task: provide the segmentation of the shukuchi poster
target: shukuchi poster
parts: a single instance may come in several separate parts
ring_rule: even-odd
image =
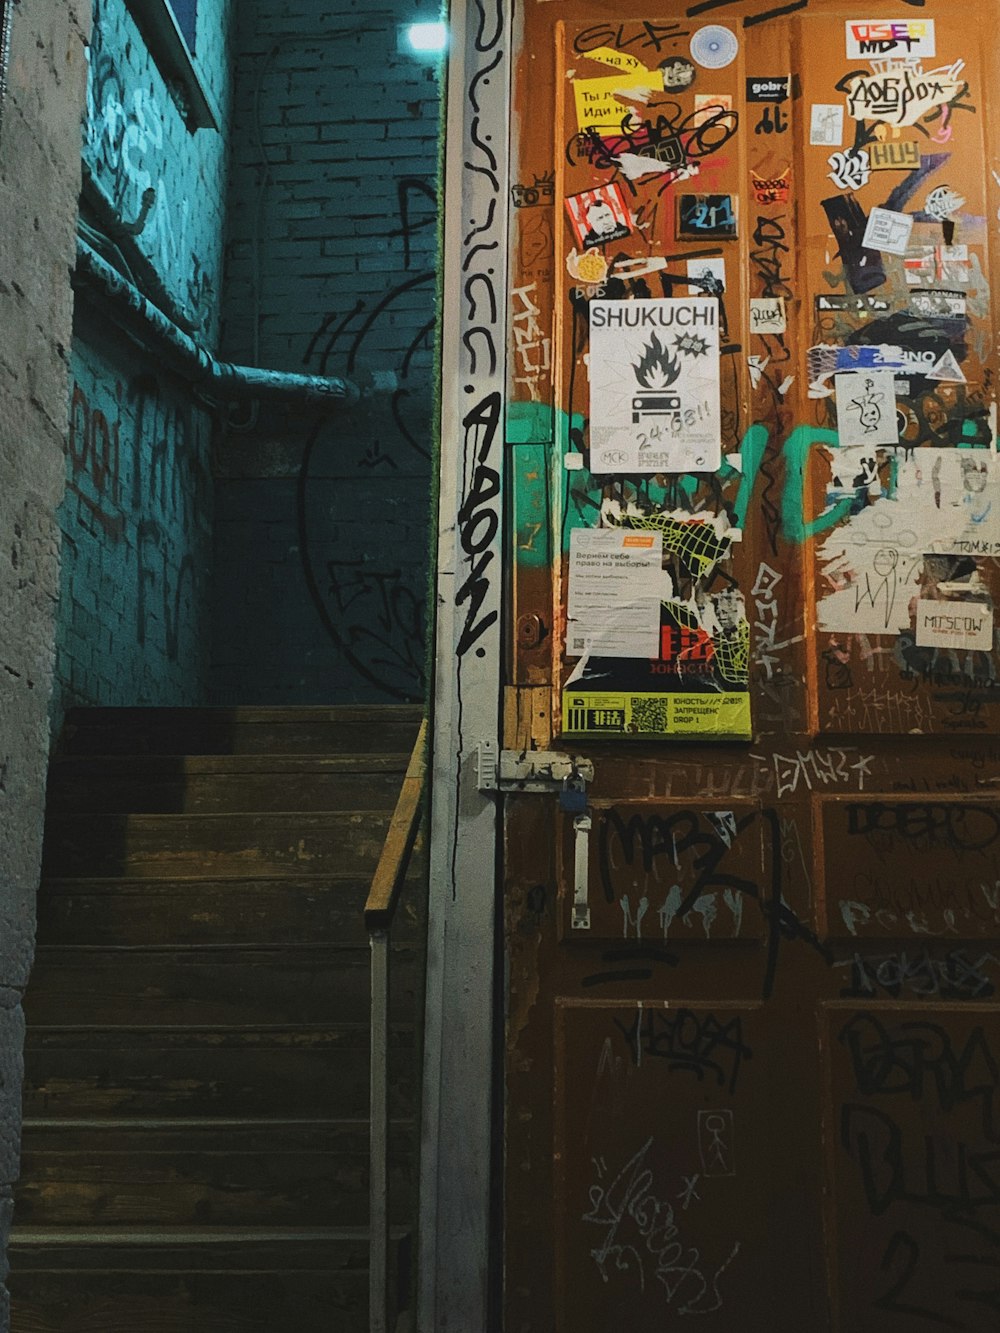
[[[618,300],[593,300],[590,304],[590,468],[593,473],[715,472],[721,465],[719,301],[713,297]]]

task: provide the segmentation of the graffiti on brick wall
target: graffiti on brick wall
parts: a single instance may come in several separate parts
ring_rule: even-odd
[[[125,627],[137,646],[174,664],[183,661],[182,645],[195,634],[198,605],[205,598],[198,586],[198,569],[206,565],[201,548],[207,540],[209,481],[207,461],[207,425],[202,414],[181,398],[168,392],[152,374],[113,382],[87,374],[73,383],[68,434],[68,499],[62,518],[74,598],[94,604],[97,618],[114,643]]]
[[[199,232],[206,224],[198,218],[205,210],[191,209],[191,200],[196,196],[185,176],[184,148],[189,136],[169,98],[160,96],[128,67],[130,45],[113,21],[107,0],[96,0],[87,97],[87,116],[84,151],[89,168],[110,195],[125,231],[135,237],[163,277],[183,282],[183,296],[191,310],[203,309],[215,286],[199,252]]]
[[[304,366],[315,373],[359,377],[366,368],[378,380],[388,372],[394,379],[387,405],[377,397],[368,405],[358,433],[368,442],[353,462],[356,473],[380,476],[401,509],[406,508],[404,475],[430,473],[431,341],[435,318],[427,316],[436,279],[435,269],[417,267],[428,255],[422,232],[432,236],[437,220],[437,195],[423,178],[407,176],[397,180],[397,217],[385,237],[401,245],[404,276],[378,298],[350,300],[341,308],[327,312],[311,336],[303,358]],[[400,700],[422,699],[425,687],[424,659],[426,542],[422,542],[402,562],[396,550],[388,560],[375,551],[362,559],[348,543],[330,535],[329,511],[318,503],[318,475],[345,470],[344,463],[330,463],[331,455],[342,455],[343,417],[321,416],[306,442],[298,478],[297,522],[304,580],[321,624],[360,677],[380,692]],[[425,513],[406,515],[420,529]],[[402,337],[393,330],[401,324],[409,331]],[[396,345],[394,353],[381,350],[387,342]]]
[[[380,693],[403,702],[423,699],[425,684],[424,667],[426,540],[402,537],[402,526],[393,528],[396,537],[376,551],[374,520],[359,532],[357,526],[329,521],[339,502],[338,488],[320,462],[330,438],[330,417],[322,412],[306,440],[298,476],[296,506],[299,554],[306,588],[321,625],[359,678]],[[408,515],[418,531],[423,514]],[[402,491],[395,499],[400,509],[406,509]]]
[[[391,414],[398,438],[381,445],[375,458],[368,457],[359,465],[370,466],[376,461],[393,470],[397,467],[396,448],[401,443],[420,458],[429,461],[428,417],[430,401],[431,339],[436,317],[425,317],[437,277],[433,267],[412,271],[417,256],[413,238],[437,225],[437,198],[432,186],[420,178],[406,176],[397,181],[398,223],[385,234],[388,240],[397,239],[402,243],[404,278],[375,300],[354,299],[349,309],[338,308],[326,313],[309,340],[303,359],[304,366],[315,373],[356,375],[361,367],[394,374],[397,383],[391,394]],[[393,353],[371,350],[383,346],[386,332],[401,322],[412,330],[408,339]]]

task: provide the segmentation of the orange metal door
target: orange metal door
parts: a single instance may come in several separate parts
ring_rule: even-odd
[[[507,1333],[606,1333],[690,1324],[711,1333],[906,1333],[943,1328],[985,1333],[1000,1327],[1000,842],[1000,637],[1000,476],[996,451],[997,182],[995,3],[676,3],[630,18],[575,0],[527,4],[516,65],[508,446],[512,547],[505,747],[564,750],[594,763],[585,797],[508,796],[505,819],[506,1016],[504,1302]]]

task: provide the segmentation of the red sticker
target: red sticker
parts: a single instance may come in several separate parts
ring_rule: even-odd
[[[625,238],[632,234],[633,224],[624,196],[619,186],[611,184],[568,197],[565,204],[578,247],[588,249]]]
[[[789,166],[779,174],[767,177],[751,172],[751,182],[753,194],[757,203],[763,205],[787,203],[789,195],[791,170]]]

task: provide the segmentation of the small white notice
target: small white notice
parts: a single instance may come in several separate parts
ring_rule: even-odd
[[[993,651],[993,613],[990,605],[983,603],[920,599],[917,605],[916,646],[963,650]]]
[[[707,257],[699,259],[687,261],[687,272],[689,279],[696,280],[688,289],[689,294],[694,296],[706,294],[715,295],[725,291],[726,285],[725,257]]]
[[[665,587],[662,565],[662,534],[624,529],[576,529],[571,532],[567,618],[566,652],[569,657],[593,654],[600,657],[655,658],[659,652],[660,603]]]
[[[898,443],[898,421],[895,397],[895,372],[891,370],[868,370],[838,374],[834,377],[837,411],[837,427],[841,446],[866,446],[893,445]]]
[[[784,297],[773,298],[750,298],[750,332],[757,334],[785,334],[787,325]]]
[[[810,127],[810,145],[839,148],[843,145],[845,107],[841,104],[813,104],[811,108]]]
[[[906,255],[915,219],[910,215],[877,207],[872,209],[862,243],[865,248],[897,255]]]

